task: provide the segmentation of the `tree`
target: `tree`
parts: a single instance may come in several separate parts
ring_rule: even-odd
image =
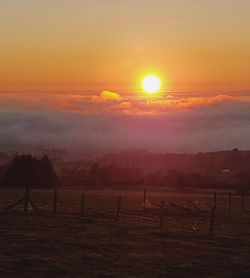
[[[22,155],[16,155],[7,169],[2,181],[3,186],[7,187],[22,188],[46,188],[55,186],[57,182],[57,177],[53,168],[53,166],[49,158],[45,156],[39,159],[29,154],[24,154]]]
[[[40,185],[40,187],[54,187],[57,183],[57,177],[53,168],[53,165],[51,161],[46,154],[45,156],[43,156],[41,160],[38,161],[39,172],[40,176],[39,178],[38,185]],[[39,182],[40,180],[40,184]]]

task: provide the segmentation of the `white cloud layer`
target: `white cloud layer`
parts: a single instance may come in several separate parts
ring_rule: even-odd
[[[120,94],[113,92],[108,92],[105,97],[101,95],[84,94],[46,93],[14,93],[0,93],[0,149],[26,148],[37,146],[101,152],[134,149],[146,149],[151,151],[174,152],[192,152],[231,149],[235,147],[242,149],[250,149],[250,98],[247,94],[235,95],[219,95],[213,94],[204,96],[183,94],[167,95],[149,99],[145,97],[132,94]]]

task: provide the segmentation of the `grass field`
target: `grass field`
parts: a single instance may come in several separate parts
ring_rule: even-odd
[[[233,196],[232,203],[232,211],[228,212],[228,195],[223,193],[217,196],[218,207],[215,218],[214,236],[208,235],[210,220],[210,209],[213,204],[213,193],[181,193],[163,190],[147,189],[147,199],[154,204],[159,204],[163,199],[166,204],[172,203],[191,208],[188,200],[195,202],[203,210],[202,214],[196,211],[184,211],[174,208],[165,212],[163,229],[159,228],[159,216],[144,219],[140,216],[129,216],[124,212],[128,210],[135,211],[142,211],[143,197],[143,190],[110,190],[63,190],[58,192],[58,211],[56,215],[51,213],[53,198],[53,190],[32,190],[31,194],[34,201],[41,209],[42,214],[36,215],[30,211],[26,216],[16,211],[6,212],[2,209],[0,216],[1,223],[0,230],[1,249],[0,254],[0,277],[171,277],[250,277],[250,264],[249,260],[250,248],[250,199],[245,198],[245,211],[241,211],[241,196]],[[2,190],[0,199],[2,206],[15,200],[22,196],[22,190]],[[85,219],[79,216],[81,193],[85,192]],[[119,221],[115,221],[115,216],[118,196],[122,196],[121,213]]]
[[[73,190],[62,189],[58,190],[58,199],[59,207],[67,209],[80,208],[81,194],[85,193],[86,208],[101,210],[102,211],[115,209],[118,196],[122,196],[123,201],[122,206],[123,208],[134,209],[141,209],[143,202],[143,188],[139,189],[95,189]],[[213,191],[195,192],[179,192],[158,188],[149,188],[147,191],[147,198],[151,203],[156,204],[154,203],[160,204],[161,201],[165,201],[165,203],[171,202],[186,206],[189,206],[188,200],[190,200],[197,203],[202,210],[209,210],[214,204],[214,199]],[[32,198],[37,205],[43,207],[52,207],[53,199],[54,190],[43,190],[33,189],[31,193]],[[15,190],[15,189],[10,190],[0,189],[0,204],[12,202],[22,197],[24,190],[19,189]],[[217,209],[220,211],[228,211],[228,193],[222,191],[217,193]],[[233,194],[232,197],[232,211],[241,211],[241,196]],[[245,208],[250,210],[250,197],[246,196],[245,201]]]

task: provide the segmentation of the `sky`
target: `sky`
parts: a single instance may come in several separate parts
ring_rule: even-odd
[[[143,148],[151,151],[172,152],[188,152],[209,151],[235,148],[250,149],[250,35],[250,0],[125,0],[10,0],[0,0],[0,150],[35,146],[54,147],[88,151],[114,151]],[[162,79],[162,90],[160,94],[150,97],[143,93],[141,87],[141,80],[144,75],[154,72]]]
[[[165,90],[203,91],[216,90],[223,91],[228,90],[233,91],[250,89],[249,75],[250,67],[250,38],[249,34],[250,20],[250,0],[154,0],[70,0],[11,0],[1,0],[0,5],[0,31],[1,35],[0,56],[1,63],[0,70],[1,89],[101,89],[134,90],[138,89],[140,76],[150,71],[155,71],[160,74],[165,82]]]

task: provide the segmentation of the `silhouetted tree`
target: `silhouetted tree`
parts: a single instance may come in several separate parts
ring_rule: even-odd
[[[52,162],[51,161],[48,157],[47,155],[46,155],[41,158],[43,159],[38,160],[38,166],[37,164],[39,180],[38,181],[38,186],[41,187],[52,187],[56,185],[57,183],[57,177],[53,168]]]
[[[53,187],[57,182],[57,177],[53,168],[53,166],[49,158],[45,156],[39,159],[29,154],[24,154],[22,155],[16,155],[7,169],[4,176],[3,175],[2,185],[6,187],[22,188],[24,187],[31,188],[37,187],[35,188]]]

